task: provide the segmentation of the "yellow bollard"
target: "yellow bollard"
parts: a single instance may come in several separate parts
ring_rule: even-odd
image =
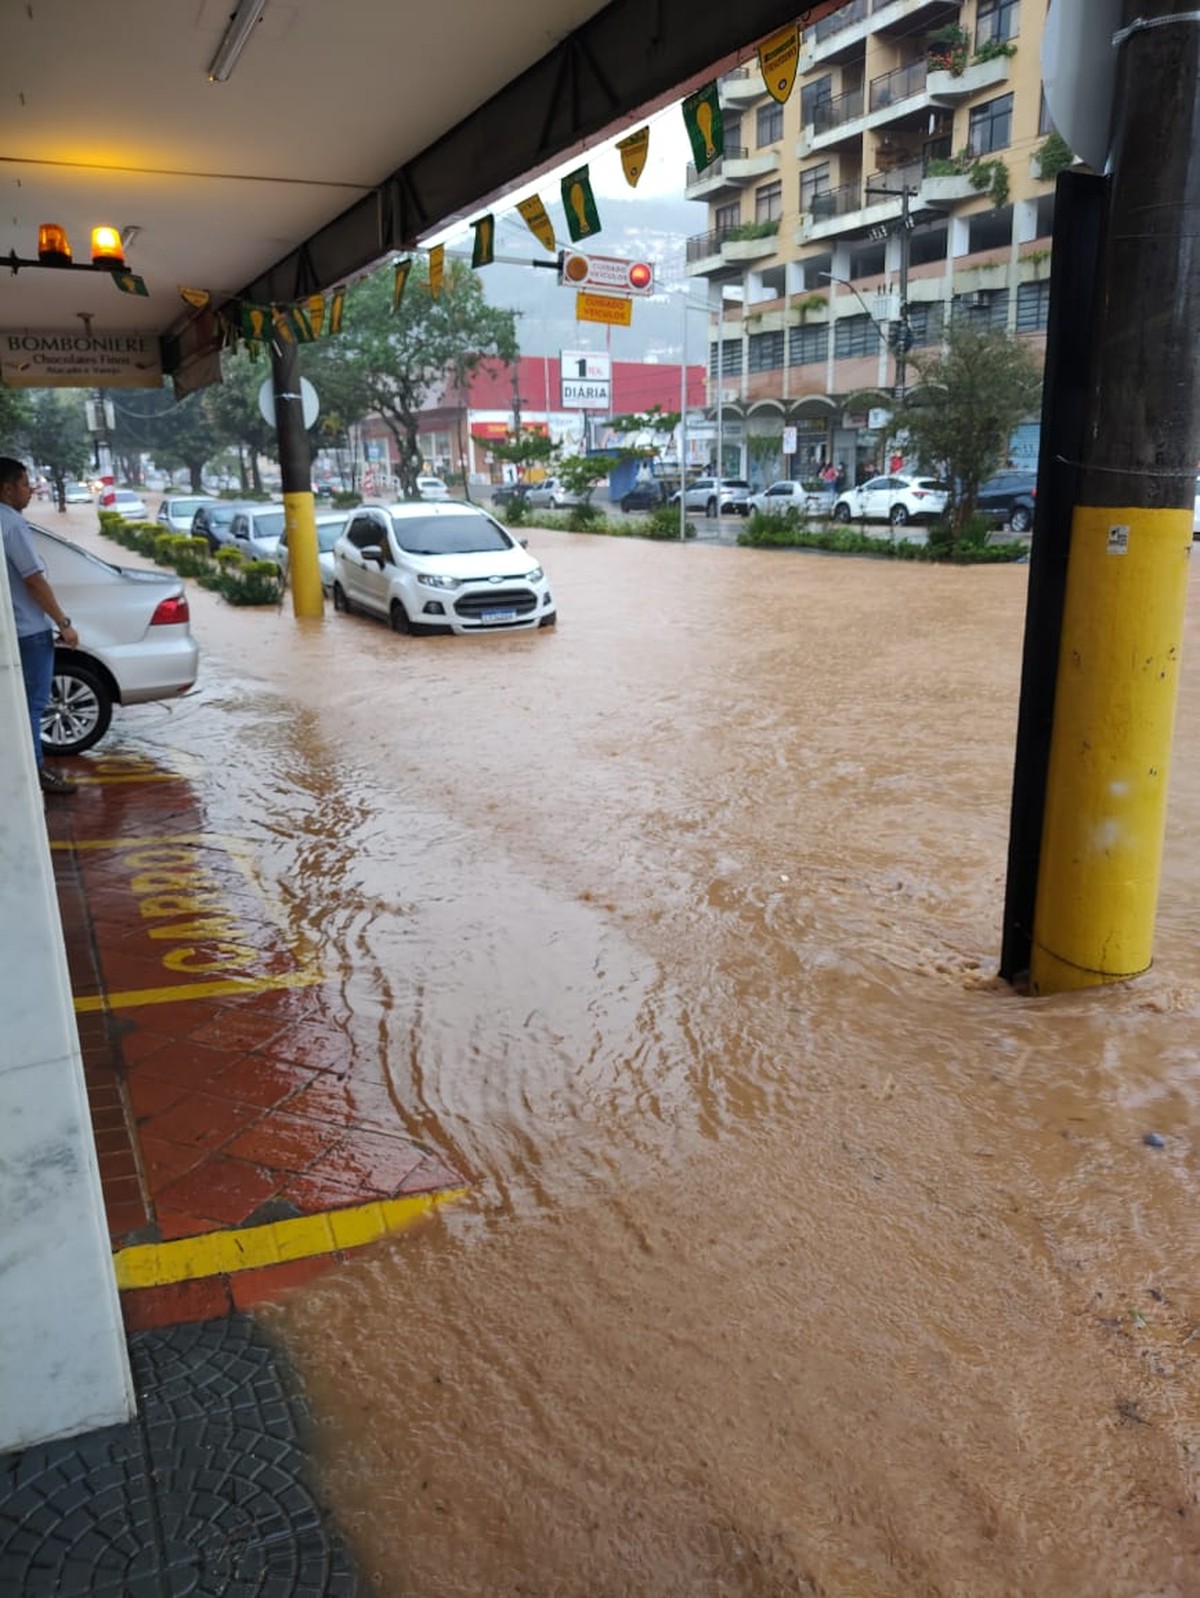
[[[1124,981],[1145,971],[1151,964],[1192,531],[1191,510],[1076,506],[1073,517],[1030,966],[1030,991],[1041,995]]]
[[[313,493],[309,492],[284,493],[285,521],[285,536],[288,547],[288,563],[294,615],[298,617],[320,617],[323,613],[323,592],[321,587]]]

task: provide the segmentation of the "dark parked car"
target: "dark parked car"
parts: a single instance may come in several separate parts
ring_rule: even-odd
[[[1027,533],[1032,526],[1037,488],[1036,472],[1007,470],[995,475],[981,485],[977,502],[978,511],[992,519],[998,526],[1008,525],[1014,532]]]
[[[195,511],[191,526],[192,537],[204,537],[208,542],[210,551],[214,553],[221,545],[229,542],[229,529],[235,513],[244,507],[241,502],[215,500],[202,505]]]
[[[620,509],[624,512],[655,509],[666,501],[665,491],[659,482],[652,480],[645,480],[634,485],[619,501]]]
[[[530,485],[522,480],[495,486],[492,492],[492,505],[497,506],[503,506],[526,498]]]

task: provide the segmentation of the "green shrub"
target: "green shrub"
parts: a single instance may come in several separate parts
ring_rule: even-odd
[[[362,495],[357,491],[337,491],[332,494],[330,503],[333,509],[350,509],[359,506],[362,502]]]
[[[517,526],[524,525],[529,521],[530,510],[523,496],[516,496],[499,507],[499,511],[506,524]]]
[[[678,541],[680,537],[680,517],[678,507],[663,504],[655,507],[646,518],[638,518],[636,523],[638,535],[659,541],[674,540]],[[690,520],[684,520],[684,537],[688,539],[696,537],[696,525]]]
[[[217,589],[230,604],[242,606],[278,605],[282,597],[282,581],[278,567],[271,561],[244,561],[239,558],[239,563],[225,563],[218,580]]]
[[[207,540],[201,536],[195,538],[185,534],[174,535],[171,557],[171,561],[179,575],[186,577],[197,577],[211,565]]]
[[[246,562],[241,550],[232,545],[221,545],[215,553],[214,559],[219,569],[223,571],[243,566]]]

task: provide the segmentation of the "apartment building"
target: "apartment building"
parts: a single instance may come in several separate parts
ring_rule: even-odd
[[[709,203],[709,231],[688,241],[687,274],[707,280],[716,311],[710,336],[709,413],[721,412],[725,471],[754,477],[805,476],[830,459],[858,471],[882,460],[890,399],[919,383],[911,356],[939,343],[951,316],[1009,331],[1044,349],[1055,173],[1065,154],[1045,113],[1039,52],[1048,0],[852,0],[803,32],[797,82],[785,106],[767,95],[757,61],[721,79],[724,157],[701,173],[688,168],[686,194]],[[1018,458],[1037,459],[1035,422],[1013,445]]]

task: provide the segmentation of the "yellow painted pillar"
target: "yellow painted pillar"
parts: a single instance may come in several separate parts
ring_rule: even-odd
[[[285,512],[285,534],[288,550],[288,567],[292,598],[293,614],[298,617],[320,617],[323,613],[324,599],[320,576],[318,545],[313,493],[308,491],[287,493],[283,496]]]
[[[1030,986],[1035,995],[1118,982],[1145,971],[1151,963],[1192,530],[1190,510],[1077,506],[1073,518],[1030,967]]]

